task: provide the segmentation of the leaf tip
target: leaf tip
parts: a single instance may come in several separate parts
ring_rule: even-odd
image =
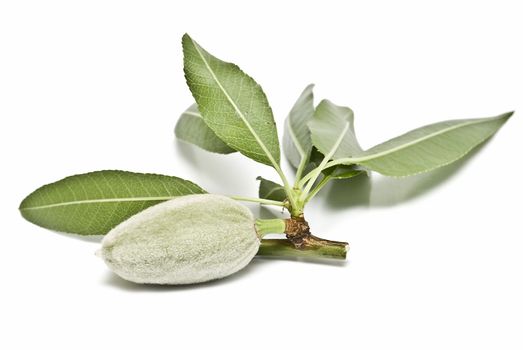
[[[502,114],[492,118],[499,120],[503,120],[503,122],[509,121],[507,120],[510,119],[515,112],[514,110]]]
[[[184,34],[182,37],[182,48],[185,56],[185,54],[186,54],[190,44],[194,45],[196,44],[195,42],[188,33],[184,33]]]
[[[26,196],[25,197],[20,203],[18,207],[18,210],[21,212],[28,207],[28,203],[31,199],[32,198],[35,191],[30,194]]]

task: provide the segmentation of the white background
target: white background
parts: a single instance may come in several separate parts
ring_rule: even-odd
[[[521,159],[523,127],[521,34],[523,27],[517,1],[465,2],[330,2],[170,1],[103,1],[2,1],[0,7],[0,107],[2,167],[1,196],[2,215],[0,324],[2,349],[164,349],[219,348],[228,349],[333,348],[366,349],[523,349],[523,253]],[[255,259],[244,271],[222,281],[187,287],[148,287],[133,285],[114,276],[94,254],[99,241],[50,232],[24,221],[18,213],[18,203],[35,188],[73,174],[102,169],[114,169],[171,174],[193,180],[211,192],[256,196],[257,174],[277,180],[272,169],[237,155],[219,156],[174,141],[173,130],[177,117],[192,101],[182,73],[181,35],[186,31],[215,56],[238,64],[265,88],[279,126],[301,90],[311,82],[316,83],[315,96],[353,107],[356,114],[356,129],[362,145],[368,147],[416,127],[443,119],[493,116],[514,109],[517,113],[488,144],[456,165],[418,177],[396,180],[374,176],[371,181],[340,182],[330,187],[311,204],[306,213],[316,235],[351,242],[347,264],[335,264]]]

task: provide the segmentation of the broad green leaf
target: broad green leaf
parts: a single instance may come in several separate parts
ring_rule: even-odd
[[[453,162],[462,157],[475,147],[491,136],[509,119],[513,112],[509,112],[495,117],[474,119],[453,120],[436,123],[413,130],[376,146],[355,157],[348,157],[342,156],[337,158],[337,162],[347,164],[358,164],[385,175],[401,177],[413,175],[435,169]]]
[[[199,112],[196,104],[192,104],[180,117],[175,128],[175,134],[177,138],[186,142],[196,145],[205,150],[217,153],[226,154],[235,152],[235,150],[228,146],[219,138],[216,135],[207,125]]]
[[[259,198],[272,200],[279,201],[286,201],[287,197],[284,186],[269,180],[265,179],[258,175],[257,180],[260,180],[259,191]]]
[[[57,231],[87,235],[95,235],[104,234],[124,220],[150,206],[176,197],[191,194],[206,193],[203,189],[191,182],[177,177],[112,170],[104,170],[67,177],[59,181],[43,186],[32,193],[23,200],[19,208],[23,217],[34,224]]]
[[[308,124],[311,133],[313,145],[324,155],[330,155],[329,159],[336,159],[354,156],[360,154],[362,150],[355,136],[354,127],[354,117],[353,112],[350,108],[338,106],[327,100],[323,100],[316,108],[313,119]]]
[[[309,156],[312,149],[312,143],[309,128],[308,130],[307,124],[312,118],[314,114],[313,91],[314,84],[311,84],[306,87],[297,100],[291,110],[285,121],[284,128],[283,149],[286,156],[290,163],[296,168],[298,168],[301,162]]]
[[[206,123],[215,133],[222,140],[229,146],[256,161],[275,167],[279,167],[280,155],[278,136],[271,108],[263,91],[259,85],[236,65],[222,61],[208,53],[185,33],[182,40],[184,55],[184,69],[187,83],[198,105],[199,110]]]

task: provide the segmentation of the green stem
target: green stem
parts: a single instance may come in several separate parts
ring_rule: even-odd
[[[303,175],[303,172],[309,161],[310,157],[310,151],[309,154],[307,156],[303,156],[297,169],[295,179],[295,183],[294,188],[297,189],[301,189],[301,187],[299,187],[299,182],[301,179]]]
[[[327,158],[324,158],[324,159],[317,168],[312,171],[313,175],[311,177],[308,181],[306,186],[301,195],[300,199],[304,201],[307,197],[312,187],[316,181],[327,162]]]
[[[284,219],[257,219],[255,223],[255,227],[258,235],[261,238],[267,234],[274,233],[285,233],[286,224]]]
[[[278,206],[284,207],[286,206],[284,202],[257,198],[238,196],[229,196],[229,198],[234,199],[240,201],[250,202],[254,202],[262,204]]]
[[[322,171],[329,168],[340,164],[347,165],[354,164],[348,162],[343,159],[339,159],[335,160],[331,160],[325,164],[324,169],[323,167]],[[299,186],[302,187],[307,183],[307,181],[311,179],[314,175],[313,170],[306,175],[299,181]]]
[[[354,164],[356,163],[351,163],[347,161],[344,161],[344,159],[337,159],[335,160],[330,160],[326,165],[324,169],[327,169],[333,166],[335,166],[341,164],[347,165]]]
[[[312,190],[307,197],[304,202],[304,204],[308,203],[332,178],[331,176],[324,176],[322,180],[320,181],[316,187],[312,189]]]
[[[295,197],[294,193],[285,175],[278,164],[277,163],[273,163],[274,168],[280,177],[283,183],[285,192],[286,192],[288,201],[289,201],[290,205],[290,207],[294,209],[298,207],[297,201]]]
[[[267,257],[299,257],[311,259],[334,259],[343,260],[346,258],[347,250],[347,244],[343,242],[337,242],[317,239],[316,243],[307,245],[300,248],[296,248],[293,243],[286,239],[263,239],[257,254],[258,256]]]
[[[345,123],[345,126],[330,150],[326,155],[318,167],[312,171],[311,170],[312,175],[308,182],[299,199],[300,201],[304,201],[307,197],[312,187],[319,176],[340,145],[346,133],[349,128],[349,123]]]
[[[307,181],[311,179],[314,174],[313,175],[313,171],[311,171],[303,177],[298,183],[298,187],[301,188],[307,183]]]

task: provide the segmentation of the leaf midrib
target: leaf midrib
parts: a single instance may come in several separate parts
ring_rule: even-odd
[[[334,161],[332,165],[344,163],[357,163],[379,158],[412,146],[422,142],[426,140],[444,133],[448,132],[464,127],[476,124],[488,123],[497,120],[507,117],[507,114],[487,120],[474,120],[467,123],[459,124],[446,128],[434,133],[425,136],[407,143],[392,148],[388,150],[372,154],[368,156],[364,157],[357,157],[341,158]]]
[[[256,141],[260,146],[272,164],[278,169],[278,165],[272,155],[268,150],[265,145],[258,136],[244,115],[225,89],[220,82],[212,69],[200,50],[197,44],[191,39],[191,41],[194,47],[213,79],[224,94],[229,102],[233,107],[242,120],[245,124],[250,132],[254,137]]]
[[[326,162],[335,154],[348,131],[350,126],[348,122],[345,122],[345,125],[342,131],[338,137],[336,141],[333,145],[333,146],[326,156],[326,158],[325,156]]]
[[[135,197],[113,198],[93,199],[85,200],[71,201],[58,203],[54,203],[45,205],[29,207],[21,207],[20,210],[38,210],[51,208],[56,207],[75,205],[83,204],[104,203],[128,202],[139,201],[159,201],[168,200],[176,198],[176,196],[163,196],[159,197]]]
[[[285,190],[283,186],[277,186],[279,187],[275,187],[268,192],[265,196],[267,198],[268,198],[273,194],[279,191],[284,191],[285,194]]]
[[[292,125],[290,121],[290,118],[287,119],[288,128],[291,138],[293,141],[294,145],[295,145],[298,152],[302,158],[306,156],[305,152],[296,135],[292,127]]]

